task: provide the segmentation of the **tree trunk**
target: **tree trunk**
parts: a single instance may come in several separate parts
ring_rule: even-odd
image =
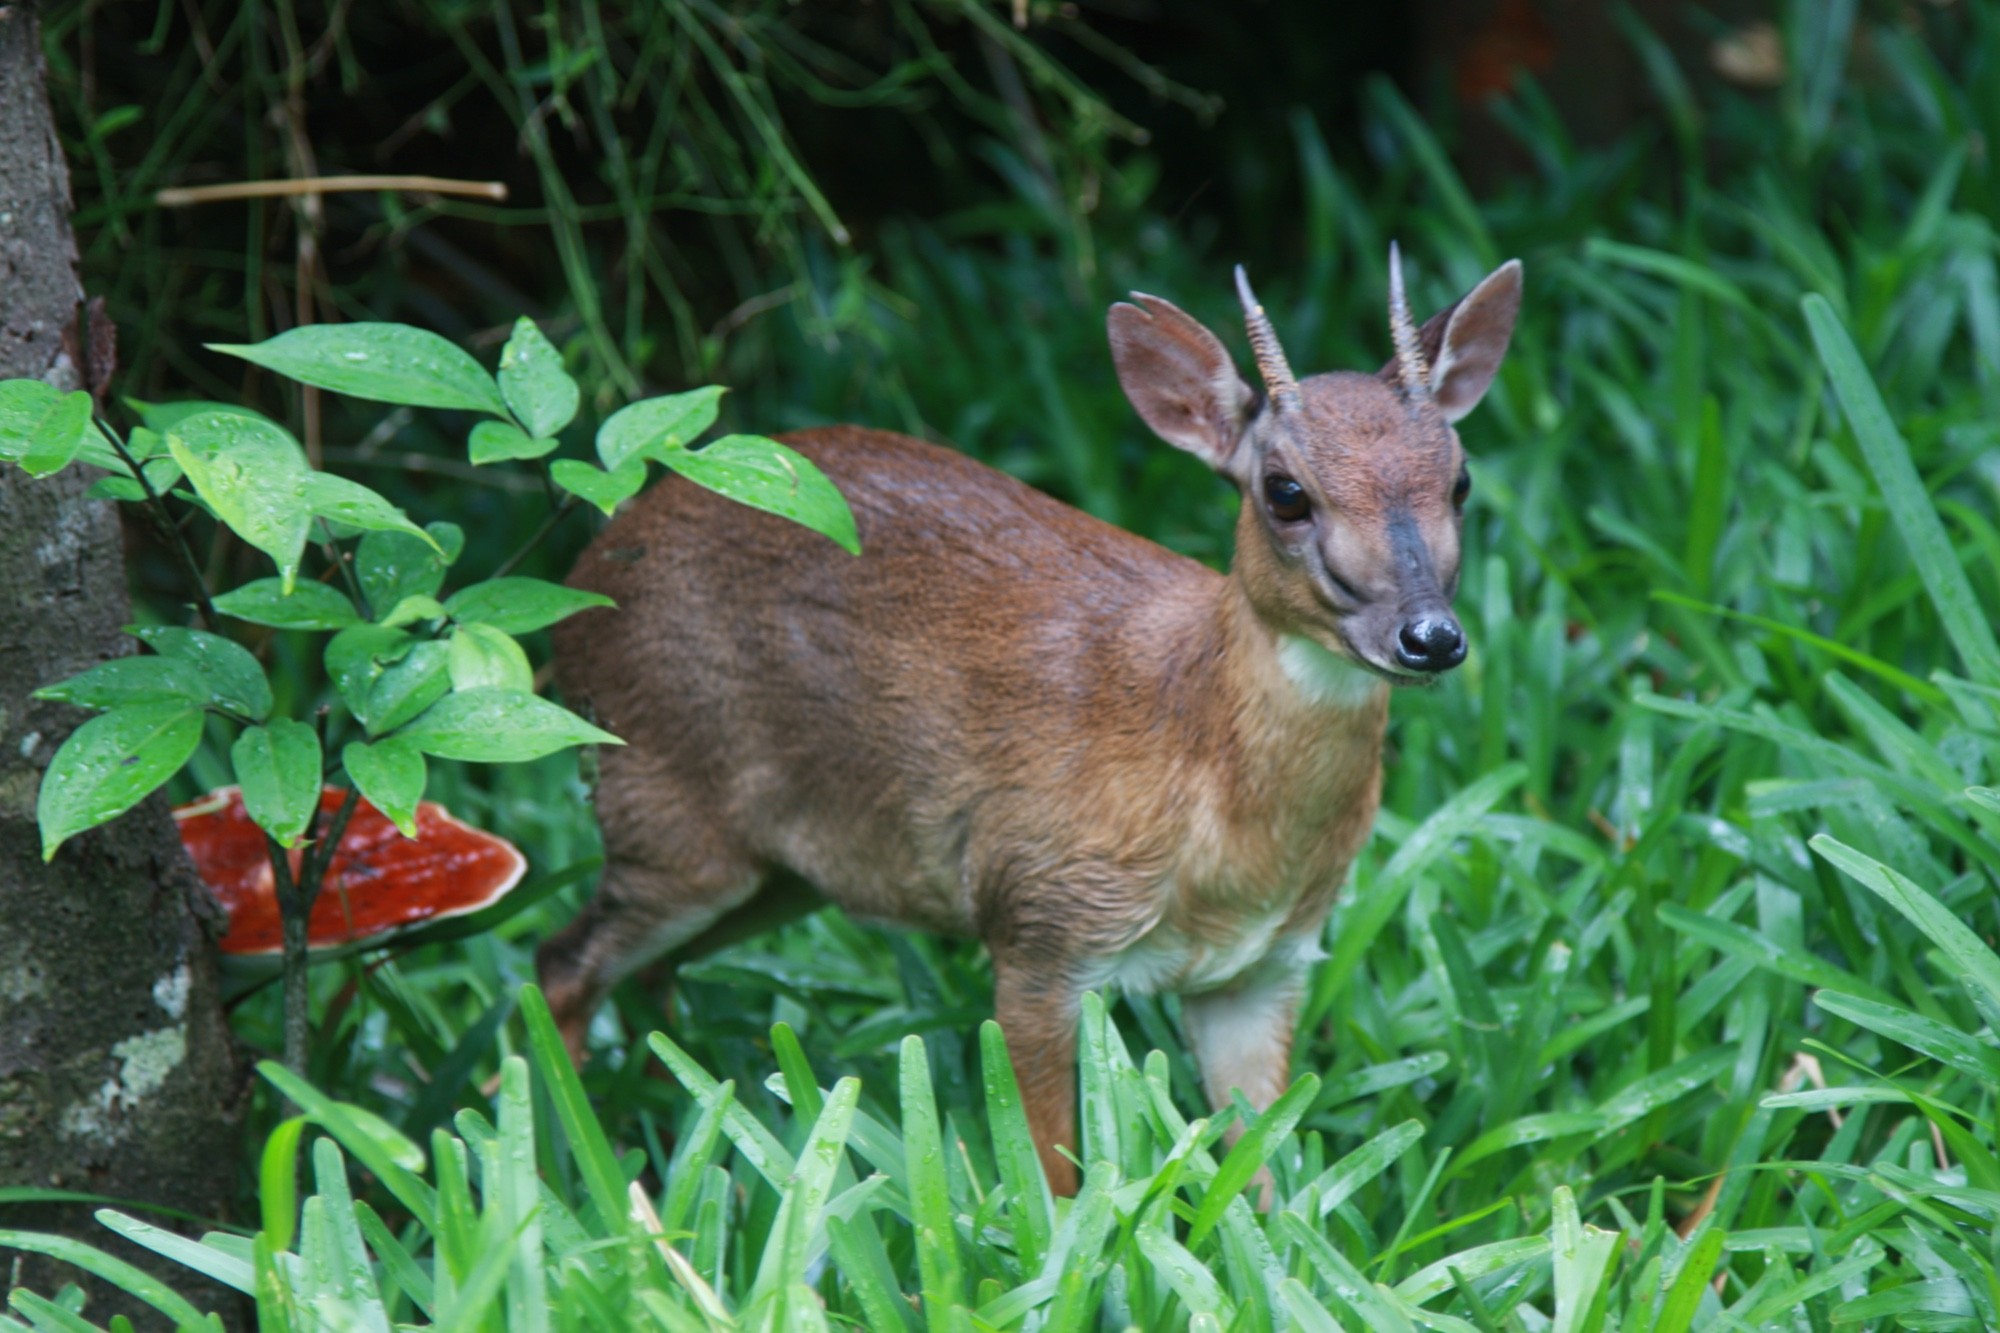
[[[208,900],[184,855],[164,800],[156,795],[129,814],[66,844],[52,864],[43,865],[35,813],[38,783],[55,750],[85,715],[71,706],[33,701],[32,690],[132,649],[121,534],[113,504],[84,498],[90,480],[79,467],[39,482],[0,467],[0,1188],[77,1191],[166,1205],[204,1217],[220,1217],[234,1192],[242,1156],[236,1136],[244,1085],[219,1004]],[[65,389],[77,387],[78,371],[63,343],[80,301],[67,175],[47,103],[34,5],[0,3],[0,378],[38,377]],[[142,1256],[93,1221],[87,1206],[0,1203],[0,1227],[63,1231],[151,1266],[192,1297],[203,1287],[186,1270]],[[21,1283],[48,1295],[77,1274],[30,1259],[20,1270]],[[96,1323],[131,1303],[95,1292],[89,1310]],[[10,1274],[12,1255],[0,1257],[0,1274]]]

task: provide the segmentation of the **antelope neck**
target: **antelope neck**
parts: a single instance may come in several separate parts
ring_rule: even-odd
[[[1295,769],[1301,759],[1325,745],[1344,750],[1357,741],[1377,749],[1387,710],[1388,683],[1304,636],[1275,629],[1258,614],[1237,576],[1215,578],[1204,601],[1187,608],[1183,622],[1173,630],[1161,688],[1160,705],[1172,719],[1214,718],[1219,726],[1204,727],[1219,746],[1255,766],[1261,758],[1277,769]]]

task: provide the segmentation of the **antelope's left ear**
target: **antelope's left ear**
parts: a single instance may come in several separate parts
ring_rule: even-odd
[[[1508,348],[1520,306],[1523,268],[1518,260],[1508,260],[1459,301],[1430,318],[1419,330],[1419,344],[1430,368],[1433,397],[1448,421],[1456,422],[1475,408],[1487,391]],[[1392,386],[1400,382],[1396,358],[1392,358],[1379,375]]]

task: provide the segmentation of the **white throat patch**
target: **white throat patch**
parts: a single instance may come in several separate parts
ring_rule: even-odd
[[[1296,635],[1281,635],[1278,656],[1283,673],[1311,702],[1352,710],[1372,701],[1387,684],[1365,669],[1333,653],[1314,641]]]

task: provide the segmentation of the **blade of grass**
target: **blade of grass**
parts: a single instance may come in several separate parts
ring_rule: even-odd
[[[1824,297],[1814,292],[1802,299],[1802,310],[1833,389],[1929,595],[1969,677],[1982,684],[2000,686],[2000,642],[1996,642],[1990,619],[1981,607],[1910,456],[1909,447],[1892,420],[1874,380],[1842,324]]]

